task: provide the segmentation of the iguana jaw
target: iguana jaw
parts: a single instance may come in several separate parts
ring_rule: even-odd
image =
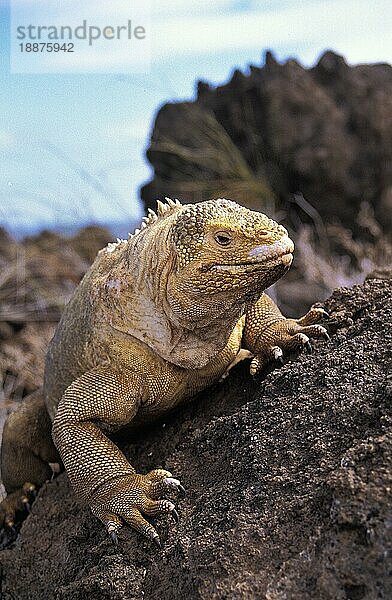
[[[230,264],[212,265],[208,270],[221,271],[227,271],[235,273],[242,272],[253,272],[259,270],[267,270],[279,265],[289,268],[293,259],[292,253],[281,256],[280,258],[273,261],[260,260],[258,261],[246,263]]]

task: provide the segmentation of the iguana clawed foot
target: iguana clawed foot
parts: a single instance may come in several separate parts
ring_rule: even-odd
[[[7,496],[0,504],[0,527],[4,527],[10,530],[14,529],[14,524],[26,517],[26,513],[30,513],[31,505],[36,496],[37,491],[35,485],[27,481],[23,486],[23,487],[7,495]]]
[[[327,330],[322,326],[316,323],[321,319],[330,315],[322,308],[312,308],[306,315],[299,319],[287,319],[283,318],[278,320],[265,330],[257,340],[257,344],[259,351],[252,360],[250,366],[250,371],[251,375],[256,375],[265,367],[267,363],[273,360],[283,363],[284,352],[288,353],[305,350],[310,353],[312,349],[310,338],[322,338],[328,340],[329,336]]]
[[[102,521],[113,543],[118,543],[117,533],[125,522],[160,547],[160,539],[155,529],[142,515],[154,517],[169,513],[177,523],[179,518],[174,504],[170,500],[160,498],[170,492],[175,491],[181,495],[185,495],[185,491],[179,480],[173,478],[170,472],[160,469],[156,469],[145,475],[137,474],[130,474],[111,484],[104,484],[91,505],[92,512]]]

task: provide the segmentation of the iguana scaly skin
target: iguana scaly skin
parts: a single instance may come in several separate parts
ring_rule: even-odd
[[[137,473],[110,438],[111,434],[129,427],[140,427],[225,376],[232,365],[244,357],[251,356],[250,371],[254,375],[271,359],[281,359],[283,353],[309,345],[309,337],[327,336],[326,330],[316,323],[325,311],[315,308],[300,320],[285,319],[270,298],[262,292],[286,272],[292,261],[293,244],[284,228],[264,215],[223,199],[187,205],[167,199],[166,205],[158,201],[158,215],[151,211],[135,234],[100,251],[65,310],[47,353],[43,393],[46,410],[39,395],[11,416],[5,428],[2,456],[4,484],[10,495],[2,504],[3,516],[9,526],[13,521],[16,504],[29,499],[29,491],[49,478],[48,462],[56,460],[57,454],[49,435],[51,419],[53,440],[76,493],[102,522],[113,539],[124,521],[159,545],[158,533],[144,517],[170,513],[177,516],[174,504],[162,498],[169,489],[183,490],[181,484],[169,472],[159,469],[145,475]]]

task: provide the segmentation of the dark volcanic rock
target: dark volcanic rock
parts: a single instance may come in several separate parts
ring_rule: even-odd
[[[164,105],[158,113],[147,155],[155,171],[154,179],[142,188],[142,197],[146,205],[154,208],[155,199],[168,195],[193,202],[212,197],[226,196],[252,207],[273,212],[274,204],[286,206],[293,194],[301,192],[326,222],[336,219],[351,227],[363,199],[372,204],[381,223],[390,226],[390,217],[384,206],[391,193],[392,179],[392,67],[386,64],[349,66],[342,57],[328,50],[313,69],[305,69],[293,59],[279,65],[268,52],[264,68],[251,66],[247,75],[236,70],[228,84],[215,88],[199,81],[197,99],[193,102],[184,102]]]
[[[180,523],[176,526],[163,519],[156,523],[165,547],[160,551],[124,527],[118,547],[110,545],[99,523],[75,499],[64,474],[42,489],[16,543],[1,554],[2,578],[2,598],[74,600],[88,598],[101,599],[156,598],[306,600],[383,599],[392,598],[392,579],[387,577],[390,566],[391,525],[392,381],[387,377],[391,364],[391,281],[369,280],[363,286],[337,290],[325,304],[331,315],[328,324],[332,337],[330,342],[318,342],[312,356],[302,356],[256,382],[251,380],[244,365],[237,367],[225,383],[202,393],[194,403],[175,412],[124,446],[127,456],[141,472],[160,465],[180,476],[189,493],[179,504]]]

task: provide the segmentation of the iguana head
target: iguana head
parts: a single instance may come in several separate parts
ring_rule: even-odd
[[[252,302],[259,298],[263,291],[281,277],[288,269],[292,260],[293,244],[284,228],[263,214],[242,207],[234,202],[221,199],[186,205],[166,198],[166,203],[158,202],[157,214],[150,209],[141,226],[128,240],[119,240],[102,251],[96,263],[93,290],[99,298],[98,307],[104,307],[102,320],[108,320],[114,329],[129,334],[145,343],[163,358],[185,368],[198,368],[206,365],[213,355],[224,347],[233,328]]]
[[[176,214],[176,218],[173,224],[172,241],[176,257],[176,264],[170,276],[167,292],[168,301],[174,313],[180,315],[183,320],[194,319],[199,323],[210,318],[215,318],[224,312],[243,306],[257,299],[264,290],[280,278],[291,265],[294,246],[285,228],[261,213],[249,210],[232,201],[221,199],[183,206]]]

